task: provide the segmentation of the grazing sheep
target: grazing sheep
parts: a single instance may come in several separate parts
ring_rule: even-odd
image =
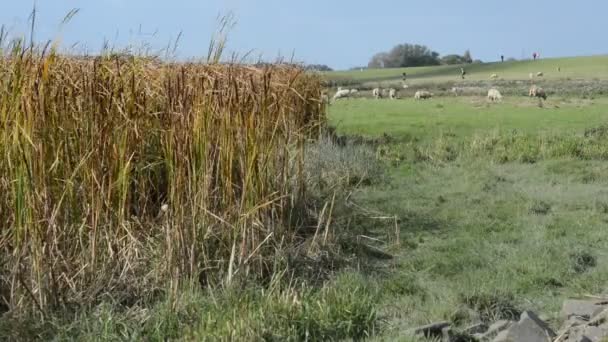
[[[395,89],[394,88],[390,88],[389,91],[389,98],[393,100],[396,99],[396,93],[397,93]]]
[[[490,89],[489,89],[487,97],[489,100],[493,102],[502,100],[502,96],[498,90],[494,88]]]
[[[543,72],[537,72],[536,76],[539,77],[543,77],[544,76]]]
[[[541,88],[534,85],[534,86],[531,87],[529,91],[529,97],[534,97],[541,98],[545,100],[547,99],[547,96],[545,91]]]
[[[381,98],[381,92],[380,88],[375,88],[374,90],[373,88],[372,94],[375,99],[377,99]]]
[[[464,89],[460,87],[453,87],[451,90],[452,93],[456,95],[454,96],[459,96],[459,94],[463,93]]]
[[[429,99],[432,98],[433,94],[427,91],[417,91],[415,94],[414,98],[417,100],[425,99]]]
[[[403,84],[403,89],[407,89],[410,87],[406,84]]]
[[[494,80],[497,79],[498,79],[498,75],[497,74],[493,74],[489,77]]]
[[[341,98],[347,98],[351,95],[350,91],[351,90],[338,88],[338,90],[335,94],[333,98],[333,101],[335,101]]]

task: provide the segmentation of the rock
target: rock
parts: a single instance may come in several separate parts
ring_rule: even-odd
[[[509,331],[507,330],[502,330],[504,331],[500,331],[492,341],[493,342],[510,342],[508,338]]]
[[[573,316],[579,316],[587,320],[589,320],[597,315],[607,308],[607,303],[605,301],[589,300],[566,300],[563,304],[561,312],[561,315],[564,320],[566,320]]]
[[[471,335],[478,334],[482,334],[489,330],[489,328],[486,324],[482,323],[477,323],[479,324],[475,324],[468,327],[463,330],[463,333]]]
[[[599,327],[589,326],[581,326],[571,329],[568,333],[567,338],[562,340],[568,342],[599,342],[604,341],[604,338],[608,336],[608,331]]]
[[[490,326],[485,333],[478,337],[479,340],[491,340],[501,332],[506,330],[507,329],[512,325],[516,323],[511,321],[505,320],[500,320],[490,325]]]
[[[552,341],[556,336],[555,332],[543,321],[535,314],[530,311],[525,311],[521,316],[519,321],[503,332],[500,333],[494,341],[496,342],[501,341],[507,341],[545,342]]]
[[[572,316],[566,321],[564,323],[562,327],[558,332],[558,336],[562,336],[562,335],[566,336],[571,335],[576,332],[577,328],[578,327],[582,326],[588,323],[588,322],[579,316]]]
[[[605,310],[595,315],[592,320],[588,323],[591,326],[598,326],[602,325],[606,323],[608,319],[608,309],[605,309]]]
[[[450,322],[438,322],[419,327],[414,329],[414,335],[422,335],[427,338],[439,338],[443,336],[443,329],[450,326]]]
[[[584,328],[583,337],[590,341],[595,342],[600,342],[603,338],[607,336],[607,335],[605,330],[598,327],[590,326]]]

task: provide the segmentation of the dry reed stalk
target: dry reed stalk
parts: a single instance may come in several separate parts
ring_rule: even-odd
[[[170,280],[174,283],[197,277],[203,282],[229,279],[238,272],[264,275],[272,265],[266,262],[275,254],[276,241],[291,241],[296,228],[288,219],[306,195],[301,169],[305,140],[316,135],[325,120],[319,78],[296,67],[276,65],[260,69],[236,65],[162,63],[152,59],[117,55],[85,59],[61,57],[51,49],[41,51],[13,43],[0,58],[0,225],[0,294],[12,309],[37,306],[41,309],[75,303],[95,302],[103,292],[128,301],[145,296]]]

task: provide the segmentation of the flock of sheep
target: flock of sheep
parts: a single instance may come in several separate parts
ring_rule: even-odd
[[[376,88],[372,90],[372,96],[376,99],[380,99],[384,97],[387,97],[392,100],[397,99],[397,90],[393,88],[386,89]],[[358,89],[342,89],[340,86],[331,100],[334,101],[344,98],[348,98],[354,96],[359,92]],[[545,90],[533,84],[528,93],[529,97],[535,97],[546,101],[547,97]],[[493,102],[501,101],[503,97],[497,88],[492,88],[488,90],[487,99]],[[415,91],[414,99],[419,100],[429,99],[433,97],[433,93],[423,90]],[[543,77],[544,75],[541,71],[535,74],[530,72],[529,77],[531,80],[535,77]],[[497,74],[490,75],[490,79],[495,80],[499,78]],[[453,93],[458,94],[459,88],[455,87],[451,89]],[[329,101],[327,94],[323,94],[324,101]],[[405,84],[403,88],[408,88]]]

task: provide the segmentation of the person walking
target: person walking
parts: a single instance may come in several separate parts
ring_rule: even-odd
[[[462,66],[461,69],[461,78],[464,79],[465,79],[466,72],[464,68]]]
[[[501,62],[504,62],[504,55],[501,55]]]

